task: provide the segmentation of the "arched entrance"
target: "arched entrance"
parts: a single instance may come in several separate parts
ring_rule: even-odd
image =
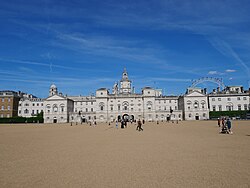
[[[128,122],[130,119],[128,114],[124,114],[122,117],[123,120]]]
[[[53,119],[53,123],[57,123],[57,118],[55,116]]]

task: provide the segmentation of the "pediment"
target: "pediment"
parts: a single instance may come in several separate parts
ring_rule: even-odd
[[[192,97],[204,97],[205,95],[199,92],[195,91],[194,91],[190,93],[185,96]]]
[[[55,95],[51,96],[46,99],[47,101],[54,100],[65,100],[66,98],[58,95]]]

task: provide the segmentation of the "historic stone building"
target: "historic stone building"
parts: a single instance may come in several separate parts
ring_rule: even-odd
[[[44,99],[40,98],[38,98],[30,94],[24,94],[20,100],[19,103],[18,112],[18,116],[26,117],[30,117],[35,116],[44,111],[44,105],[43,107]]]
[[[3,90],[5,91],[0,91],[0,118],[7,117],[14,117],[18,115],[18,101],[20,100],[21,94],[20,92],[11,91],[7,90]]]
[[[179,108],[182,109],[183,113],[183,118],[186,120],[205,120],[209,119],[209,110],[207,96],[205,91],[199,88],[188,88],[186,94],[182,96],[179,97]]]
[[[179,96],[163,96],[161,90],[148,87],[144,87],[140,93],[135,93],[128,75],[126,69],[124,69],[120,83],[114,83],[111,94],[107,88],[97,89],[95,95],[87,96],[66,96],[59,92],[56,86],[52,84],[49,91],[49,97],[45,99],[23,96],[19,103],[19,116],[29,117],[44,111],[44,121],[45,123],[88,122],[112,122],[117,120],[119,121],[123,119],[132,120],[144,119],[146,121],[186,120],[205,120],[209,119],[209,111],[250,110],[249,91],[244,91],[242,86],[235,86],[227,87],[223,90],[215,90],[211,93],[207,94],[206,89],[195,88],[195,87],[188,88],[186,94]],[[3,101],[12,100],[5,96],[5,99],[0,99]],[[5,104],[1,109],[8,109]]]
[[[120,83],[121,84],[115,83],[111,94],[107,88],[101,88],[97,90],[95,96],[64,96],[58,93],[56,86],[52,85],[50,89],[50,95],[44,102],[44,123],[61,122],[84,122],[88,121],[93,122],[112,122],[116,120],[120,121],[121,119],[134,120],[143,119],[146,121],[161,121],[169,119],[176,120],[182,120],[182,111],[178,107],[178,96],[162,96],[162,91],[148,87],[143,88],[141,93],[135,93],[132,87],[132,83],[129,79],[126,69],[124,69]]]
[[[226,87],[224,90],[220,91],[219,88],[208,95],[208,99],[209,103],[210,111],[232,111],[239,110],[237,111],[244,110],[249,110],[250,108],[250,106],[249,90],[245,92],[242,86],[229,86],[231,87]]]

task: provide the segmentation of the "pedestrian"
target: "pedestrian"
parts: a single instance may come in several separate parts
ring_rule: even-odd
[[[221,121],[220,117],[219,119],[218,117],[218,125],[220,128]]]
[[[121,123],[121,129],[124,129],[124,120],[122,120]]]
[[[143,132],[142,126],[142,122],[141,124],[140,118],[137,123],[138,123],[136,130],[141,131],[142,130]]]
[[[143,118],[142,123],[145,124],[145,120]]]
[[[231,128],[232,126],[232,124],[229,118],[228,117],[226,124],[227,124],[228,134],[232,134]]]
[[[118,129],[118,121],[116,119],[116,129]]]

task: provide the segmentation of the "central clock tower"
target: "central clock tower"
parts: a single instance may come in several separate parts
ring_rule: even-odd
[[[126,70],[126,68],[124,68],[124,69],[121,81],[120,82],[120,93],[123,94],[130,94],[131,92],[131,82],[128,78],[128,74]]]

